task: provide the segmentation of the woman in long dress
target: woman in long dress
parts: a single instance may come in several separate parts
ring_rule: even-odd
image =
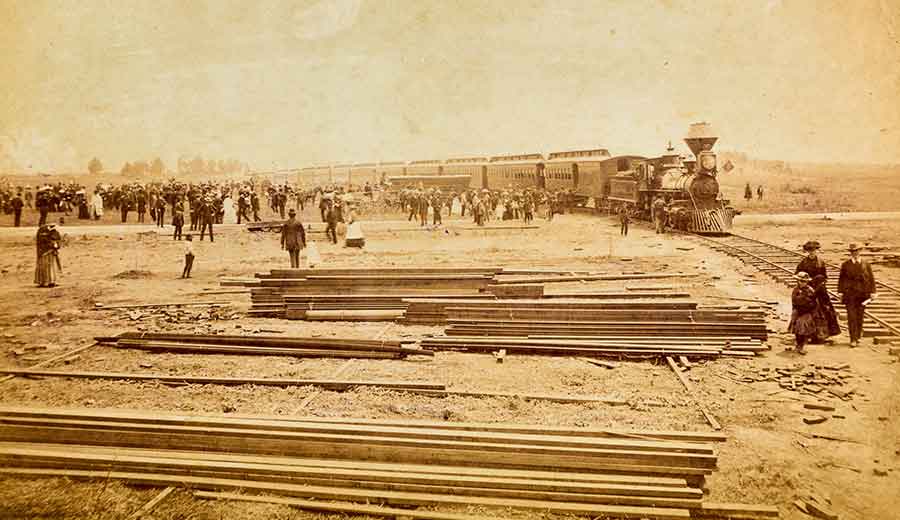
[[[841,330],[837,315],[832,303],[826,287],[826,277],[821,274],[817,274],[811,281],[810,286],[814,291],[817,303],[817,308],[814,314],[814,318],[816,326],[816,334],[810,343],[823,343],[827,341],[829,337],[840,334]]]
[[[95,191],[92,197],[91,202],[91,213],[95,221],[96,220],[100,220],[102,217],[104,212],[103,201],[102,197],[98,191]]]
[[[235,208],[235,204],[233,198],[229,195],[222,201],[224,213],[223,220],[223,224],[237,224],[237,213]]]
[[[36,237],[36,246],[37,258],[34,283],[40,287],[55,287],[61,265],[58,254],[59,245],[61,237],[54,224],[42,225],[38,230]]]

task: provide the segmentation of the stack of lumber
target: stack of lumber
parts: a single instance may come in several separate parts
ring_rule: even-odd
[[[344,311],[349,316],[365,317],[368,313],[370,322],[379,315],[392,320],[402,317],[405,313],[408,304],[405,300],[419,296],[412,293],[403,294],[338,294],[334,295],[324,294],[288,294],[281,296],[284,307],[283,316],[288,319],[311,320],[321,319],[330,313],[320,311]],[[443,297],[463,299],[467,301],[476,300],[493,299],[492,294],[470,294],[456,295],[438,293],[435,297]],[[373,313],[365,311],[382,311]]]
[[[179,415],[147,412],[0,408],[0,473],[29,477],[52,476],[87,479],[115,479],[138,485],[183,486],[207,492],[242,492],[309,499],[395,506],[482,506],[601,517],[671,519],[739,512],[747,516],[773,517],[773,508],[734,504],[722,505],[704,502],[700,484],[717,466],[713,443],[724,439],[721,435],[685,432],[641,432],[449,423],[339,419],[293,419]]]
[[[446,335],[528,336],[535,335],[571,335],[586,336],[613,335],[654,337],[659,336],[683,336],[688,337],[721,336],[749,337],[763,341],[768,337],[764,311],[755,309],[700,309],[659,308],[664,304],[625,305],[609,308],[586,307],[556,308],[533,305],[524,306],[511,303],[505,306],[489,306],[485,303],[480,307],[467,303],[444,309],[447,325]]]
[[[284,316],[286,309],[285,296],[346,295],[402,295],[406,296],[425,295],[457,296],[476,295],[490,284],[501,268],[349,268],[303,269],[274,269],[267,273],[257,273],[254,281],[246,284],[251,290],[251,304],[250,315],[265,316]],[[321,309],[326,310],[360,310],[356,309]],[[365,310],[385,310],[376,308],[368,308]]]
[[[335,268],[313,269],[276,269],[263,273],[256,273],[255,278],[238,284],[250,289],[252,305],[248,315],[286,317],[297,319],[324,319],[389,320],[401,317],[402,306],[395,300],[386,307],[376,302],[365,308],[358,304],[366,295],[447,298],[493,295],[498,298],[523,298],[538,299],[546,296],[543,283],[554,282],[621,280],[634,280],[697,276],[690,274],[653,273],[601,274],[570,270],[554,271],[491,267],[435,267],[431,268]],[[344,296],[361,296],[354,306],[347,301],[327,299]],[[624,298],[649,298],[626,291],[618,293]],[[309,304],[328,303],[326,307],[312,308]],[[676,293],[662,298],[681,297]]]
[[[512,320],[521,319],[534,320],[541,319],[580,320],[595,316],[606,316],[611,312],[620,317],[665,311],[696,312],[697,302],[686,301],[654,300],[645,293],[595,293],[589,297],[575,298],[511,299],[501,300],[468,301],[462,299],[442,298],[419,298],[406,300],[407,305],[405,322],[409,324],[445,324],[452,320],[476,319],[481,320]]]
[[[396,359],[412,355],[433,355],[433,353],[414,348],[409,341],[389,340],[363,340],[359,339],[221,335],[128,332],[112,337],[96,337],[96,341],[113,345],[119,348],[144,350],[155,352],[171,352],[201,354],[232,354],[307,357],[357,358]]]
[[[646,299],[651,301],[640,304],[648,308],[671,308],[693,308],[696,304],[685,303],[675,304],[652,302],[653,298],[669,299],[687,297],[688,293],[668,292],[639,293],[631,292],[597,292],[574,294],[544,294],[541,284],[537,286],[541,291],[533,298],[532,286],[502,285],[488,287],[485,293],[457,295],[447,294],[435,294],[424,297],[414,294],[286,294],[282,296],[284,315],[287,319],[324,320],[361,320],[366,321],[395,320],[404,317],[407,324],[444,324],[446,320],[445,307],[474,304],[479,305],[510,303],[499,298],[501,293],[523,305],[530,301],[536,301],[561,308],[574,302],[564,303],[562,299],[576,299],[588,306],[594,305],[603,308],[614,308],[624,306],[624,302],[609,301],[599,305],[595,300],[629,300]]]

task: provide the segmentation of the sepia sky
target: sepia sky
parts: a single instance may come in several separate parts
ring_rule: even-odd
[[[317,163],[423,159],[605,147],[613,153],[659,154],[669,139],[679,145],[689,123],[703,119],[713,124],[721,136],[720,147],[760,157],[791,160],[900,163],[900,3],[896,0],[718,0],[700,1],[650,0],[541,1],[531,0],[360,0],[250,1],[0,0],[0,170],[84,170],[91,156],[99,156],[108,170],[118,171],[124,161],[160,156],[172,167],[179,155],[242,159],[257,169],[296,167]]]

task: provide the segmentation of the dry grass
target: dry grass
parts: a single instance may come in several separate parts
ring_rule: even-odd
[[[739,209],[751,213],[788,212],[892,211],[900,208],[900,166],[805,165],[785,166],[776,161],[742,161],[734,159],[736,167],[732,172],[720,174],[719,180],[723,194]],[[744,200],[744,185],[749,182],[755,197],[748,202]],[[756,187],[763,185],[764,195],[762,200],[756,200]]]

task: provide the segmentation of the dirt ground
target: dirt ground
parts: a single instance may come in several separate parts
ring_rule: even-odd
[[[829,498],[842,519],[895,518],[900,501],[896,483],[900,472],[900,388],[897,359],[881,344],[850,350],[844,336],[830,346],[814,346],[805,358],[785,350],[789,337],[783,333],[790,311],[787,290],[736,260],[712,252],[695,239],[659,235],[635,225],[627,239],[619,236],[618,225],[605,217],[566,214],[549,222],[538,220],[539,229],[471,231],[469,221],[450,221],[446,229],[422,230],[403,220],[366,223],[367,245],[363,251],[327,244],[319,234],[313,235],[328,266],[475,266],[559,267],[607,272],[697,272],[696,278],[631,282],[626,285],[663,285],[684,288],[704,304],[741,304],[728,297],[780,301],[770,316],[770,352],[751,359],[722,359],[696,365],[689,373],[698,397],[721,422],[729,439],[719,447],[719,470],[708,479],[709,500],[777,505],[785,519],[808,518],[791,505],[796,498],[810,492]],[[450,389],[608,396],[625,399],[629,405],[558,404],[507,398],[435,398],[371,389],[321,393],[306,409],[300,406],[312,388],[221,387],[210,385],[168,386],[154,383],[16,378],[3,384],[0,405],[146,409],[222,413],[339,416],[523,423],[602,427],[708,430],[709,426],[667,365],[626,361],[609,371],[575,359],[512,355],[498,365],[489,354],[439,353],[430,361],[372,360],[332,360],[144,353],[94,346],[68,362],[49,366],[56,370],[143,372],[186,375],[329,378],[342,368],[341,378],[440,382]],[[0,229],[0,297],[0,367],[27,367],[65,351],[92,343],[92,337],[134,330],[191,332],[258,333],[260,329],[284,331],[279,335],[408,338],[440,333],[442,328],[378,323],[322,323],[243,317],[250,300],[247,294],[206,295],[222,277],[244,276],[289,264],[274,233],[251,234],[233,225],[222,228],[214,242],[195,242],[194,278],[181,280],[182,244],[169,237],[138,233],[138,227],[85,228],[65,225],[66,244],[61,253],[64,271],[59,288],[41,289],[32,286],[34,263],[33,230]],[[0,487],[0,518],[120,518],[141,507],[156,491],[113,484],[6,479]],[[743,382],[741,376],[765,367],[813,366],[847,362],[857,392],[846,402],[830,396],[817,399],[836,405],[836,417],[816,426],[803,424],[803,403],[814,399],[798,392],[781,391],[775,382]],[[741,233],[794,247],[813,237],[837,260],[845,242],[865,238],[890,244],[900,227],[896,221],[828,222],[760,222],[743,227],[736,221]],[[194,501],[187,491],[177,491],[144,518],[255,518],[302,519],[322,517],[281,506]],[[167,313],[144,310],[95,310],[95,302],[107,305],[191,300],[229,302],[216,312],[200,306]],[[626,282],[553,284],[552,290],[622,289]],[[815,438],[814,433],[844,440]],[[878,276],[893,275],[886,267]]]

